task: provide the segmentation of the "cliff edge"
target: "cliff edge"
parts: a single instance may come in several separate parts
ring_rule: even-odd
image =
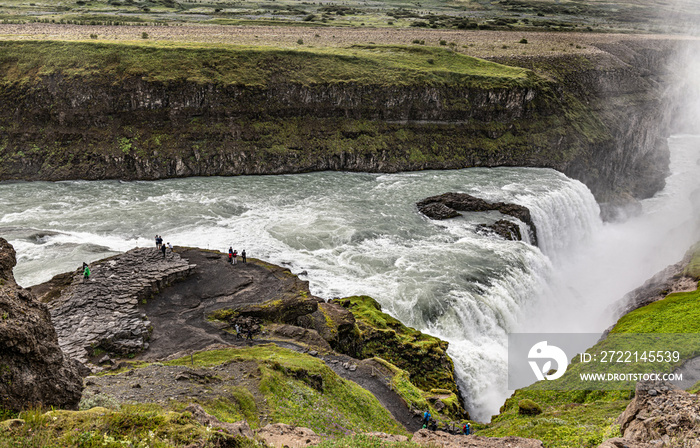
[[[64,355],[59,346],[57,337],[47,307],[35,300],[29,291],[18,286],[15,282],[12,270],[16,263],[15,252],[12,246],[4,239],[0,238],[0,347],[0,408],[17,411],[36,406],[77,409],[82,391],[82,378],[79,373],[77,364]]]

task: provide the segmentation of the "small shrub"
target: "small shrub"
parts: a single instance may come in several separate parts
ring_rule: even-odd
[[[97,39],[98,35],[97,37],[97,34],[90,34],[90,38],[93,39]]]
[[[447,45],[447,41],[445,40],[440,40],[439,43],[442,47],[443,46]]]
[[[392,21],[388,21],[387,24],[390,25],[394,25],[394,22]]]
[[[84,394],[79,403],[79,409],[82,411],[91,409],[97,407],[102,407],[115,410],[119,408],[119,404],[115,398],[105,394],[98,393],[93,395]]]
[[[502,47],[500,48],[504,49],[508,49],[508,46],[506,45],[502,45]]]
[[[542,413],[542,409],[539,404],[538,404],[532,400],[528,399],[523,399],[518,402],[518,413],[522,415],[537,415]]]
[[[526,38],[522,38],[519,42],[521,44],[528,44],[528,40]]]
[[[435,62],[434,59],[430,58],[431,59],[427,59],[427,63],[432,65]]]
[[[148,39],[149,37],[148,33],[146,32],[142,32],[141,37],[143,39]]]
[[[297,40],[297,44],[302,45],[304,44],[303,38],[302,40],[301,38]]]
[[[309,22],[314,20],[317,17],[313,14],[309,14],[303,18],[303,21]]]

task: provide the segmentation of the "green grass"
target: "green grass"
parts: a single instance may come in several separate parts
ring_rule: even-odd
[[[341,435],[351,432],[381,431],[391,433],[404,433],[404,429],[378,401],[371,393],[354,383],[341,378],[337,375],[319,359],[269,344],[246,348],[218,350],[196,353],[193,357],[195,366],[206,367],[233,361],[252,361],[257,363],[260,371],[259,391],[265,398],[269,414],[273,421],[309,427],[320,434]],[[236,415],[253,414],[249,400],[235,400],[243,405]],[[232,412],[230,406],[220,402],[208,408],[223,414]],[[191,365],[189,356],[164,363],[168,365]]]
[[[595,447],[606,438],[619,435],[619,428],[613,422],[625,408],[633,396],[634,382],[627,384],[628,389],[618,390],[580,390],[583,386],[594,387],[593,383],[580,383],[578,374],[585,371],[594,373],[650,371],[649,364],[637,363],[583,363],[576,359],[569,366],[564,376],[556,381],[539,382],[518,391],[504,404],[500,413],[488,427],[479,432],[480,435],[494,436],[515,435],[540,439],[547,448]],[[661,373],[671,371],[687,360],[700,354],[700,338],[692,336],[700,332],[700,289],[696,291],[670,294],[666,298],[631,312],[621,318],[612,329],[608,337],[586,351],[592,354],[604,351],[624,351],[677,350],[681,356],[677,362],[654,363],[652,371]],[[523,416],[518,414],[518,402],[524,399],[533,400],[543,408],[544,412],[537,416]],[[697,250],[693,255],[690,266],[697,262]],[[700,387],[699,383],[689,390],[694,394]]]
[[[26,422],[23,426],[9,430],[0,430],[0,447],[34,447],[41,448],[94,447],[117,448],[127,447],[152,448],[183,447],[194,443],[203,447],[227,446],[241,448],[255,446],[255,442],[247,439],[236,439],[219,432],[214,428],[207,428],[198,424],[189,412],[174,412],[168,411],[157,405],[129,405],[115,411],[97,407],[86,411],[52,411],[44,413],[38,410],[23,411],[19,416]]]
[[[355,317],[359,329],[362,346],[360,358],[379,357],[408,372],[412,383],[425,391],[433,389],[447,389],[456,394],[457,390],[453,375],[453,362],[446,353],[448,344],[441,340],[406,326],[396,319],[381,311],[381,306],[373,298],[366,296],[354,296],[333,301],[350,310]]]
[[[0,82],[32,82],[41,77],[60,73],[64,76],[108,78],[112,83],[127,77],[142,77],[153,82],[176,82],[185,81],[207,84],[264,86],[273,78],[283,74],[287,82],[305,84],[326,83],[389,84],[415,84],[449,83],[490,88],[517,85],[532,86],[538,78],[530,71],[489,62],[452,52],[447,49],[424,47],[380,46],[354,46],[350,48],[282,50],[265,47],[244,47],[204,44],[179,44],[142,42],[131,44],[125,43],[0,41]]]
[[[418,448],[422,446],[409,441],[407,442],[389,442],[376,438],[369,437],[362,435],[357,435],[353,436],[348,436],[323,440],[319,445],[315,445],[319,448]]]

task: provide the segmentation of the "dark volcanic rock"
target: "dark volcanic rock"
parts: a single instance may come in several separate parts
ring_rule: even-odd
[[[492,225],[482,224],[478,226],[483,229],[496,234],[508,240],[521,241],[522,237],[519,226],[517,224],[507,220],[499,220]]]
[[[62,350],[75,359],[87,364],[94,348],[99,347],[111,353],[127,355],[147,349],[151,323],[139,308],[139,303],[145,303],[165,286],[190,274],[195,267],[175,253],[169,252],[165,258],[156,248],[139,248],[91,265],[92,274],[89,279],[84,279],[79,271],[71,276],[70,282],[53,280],[49,283],[56,284],[59,292],[52,288],[45,292],[44,297],[58,296],[48,303]],[[38,291],[46,289],[39,286]]]
[[[20,410],[33,406],[52,406],[71,409],[77,408],[82,392],[82,381],[77,363],[65,356],[59,347],[56,333],[52,324],[47,307],[34,299],[29,291],[21,288],[15,282],[12,271],[16,261],[14,248],[5,240],[0,237],[0,348],[0,408]]]
[[[522,221],[528,225],[532,233],[532,243],[537,246],[537,231],[528,208],[517,204],[499,202],[497,203],[491,203],[479,198],[463,193],[450,193],[429,197],[417,203],[419,211],[434,219],[443,219],[460,215],[448,216],[451,210],[455,213],[459,211],[471,212],[498,211],[504,214],[512,216]],[[439,211],[439,216],[446,216],[436,218],[431,215]],[[440,204],[444,207],[437,206],[432,204]]]

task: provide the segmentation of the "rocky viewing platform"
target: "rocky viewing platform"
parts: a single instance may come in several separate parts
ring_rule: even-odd
[[[82,270],[58,276],[42,286],[33,288],[33,292],[38,295],[40,300],[47,301],[62,350],[69,356],[85,364],[89,362],[90,356],[99,349],[124,356],[137,353],[148,348],[151,323],[138,305],[146,303],[147,299],[168,285],[189,275],[195,267],[175,253],[168,252],[165,258],[157,248],[136,249],[97,263],[91,266],[90,278],[83,278]]]

